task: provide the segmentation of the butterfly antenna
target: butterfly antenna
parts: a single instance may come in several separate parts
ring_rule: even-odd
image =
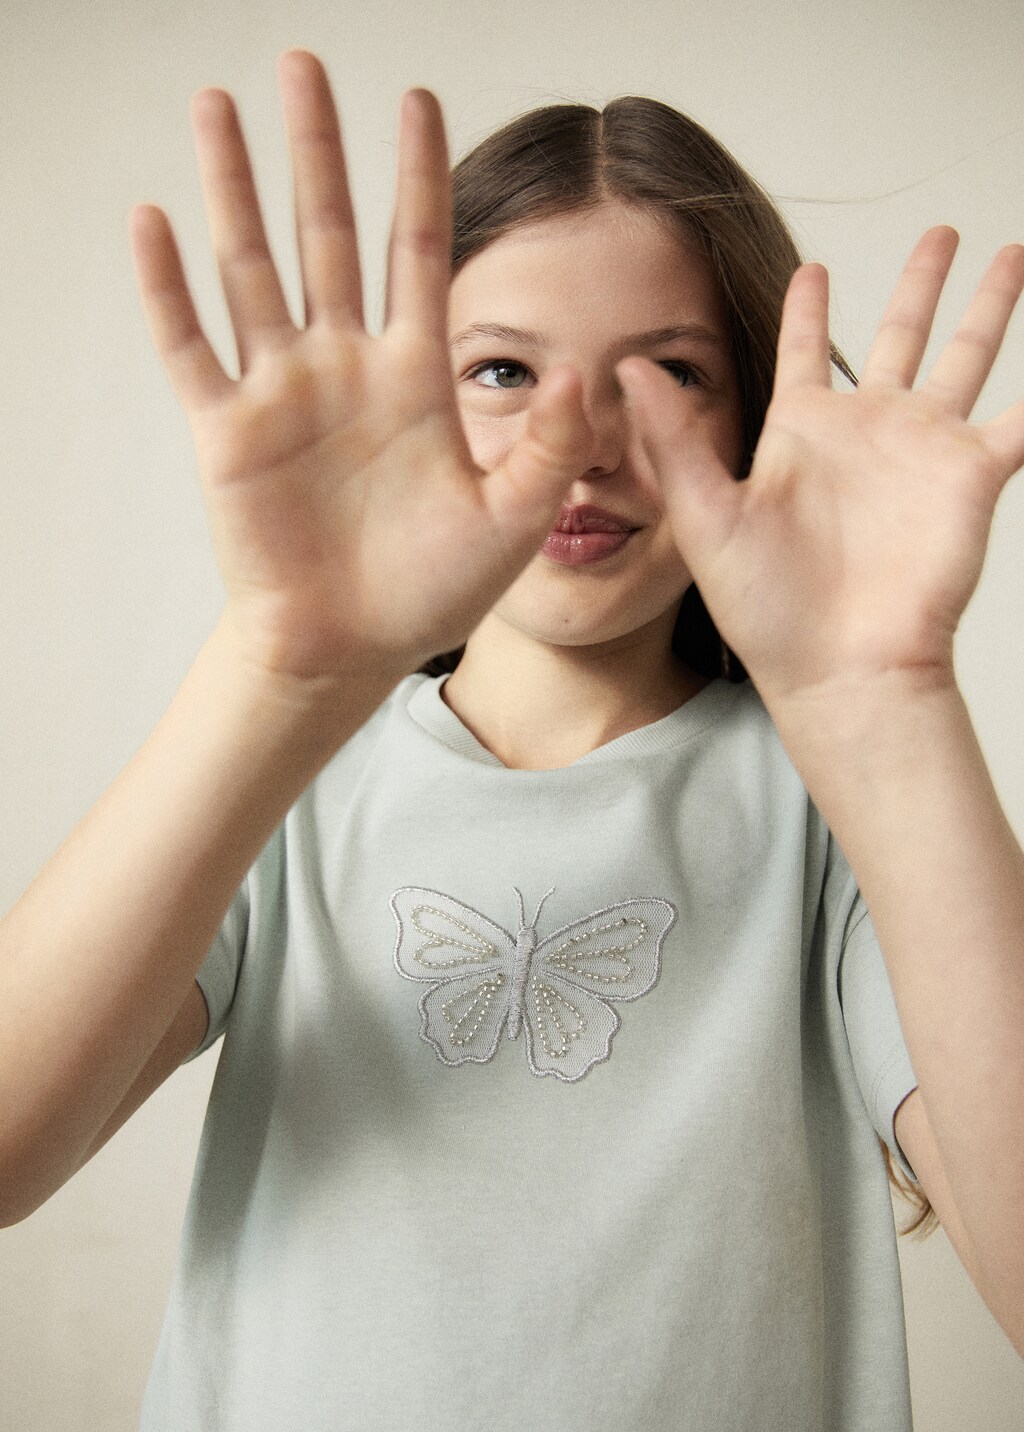
[[[520,930],[524,929],[526,925],[524,903],[522,894],[517,887],[513,887],[518,900],[519,912],[519,926]]]
[[[551,887],[544,895],[539,902],[533,922],[534,927],[537,925],[542,907],[548,896],[554,892],[555,887]]]

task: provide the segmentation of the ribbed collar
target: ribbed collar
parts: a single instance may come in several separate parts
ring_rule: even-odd
[[[717,678],[668,715],[609,741],[562,770],[611,761],[642,758],[688,743],[742,701],[751,699],[753,692],[748,683],[739,685]],[[505,769],[502,762],[480,742],[442,698],[441,688],[449,676],[445,674],[438,677],[421,676],[407,703],[408,715],[420,726],[457,754],[484,765]]]

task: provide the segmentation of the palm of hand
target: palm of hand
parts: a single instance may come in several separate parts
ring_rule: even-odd
[[[785,300],[775,389],[748,480],[737,484],[703,445],[660,376],[632,366],[628,375],[648,451],[658,474],[677,541],[723,637],[739,653],[766,698],[898,672],[946,680],[952,669],[952,634],[980,576],[993,511],[1002,486],[1024,460],[1024,402],[983,426],[966,421],[994,360],[1024,279],[1024,248],[1012,245],[994,261],[956,335],[921,388],[911,391],[957,242],[952,230],[936,228],[923,237],[906,269],[872,347],[858,391],[840,394],[830,389],[826,275],[817,265],[799,270]]]
[[[755,662],[785,673],[784,684],[825,679],[838,662],[852,674],[947,665],[954,630],[979,577],[997,492],[989,456],[966,423],[951,419],[922,394],[848,394],[809,390],[785,396],[769,413],[734,529],[718,557],[713,587],[720,591],[738,649],[756,651]],[[751,622],[734,602],[751,584],[769,597]],[[792,634],[810,628],[821,634],[822,651],[799,651]]]
[[[447,631],[423,628],[423,591],[429,591],[444,565],[437,557],[463,547],[470,560],[493,540],[491,522],[449,393],[444,353],[423,354],[418,343],[306,330],[290,359],[254,368],[223,408],[200,413],[193,420],[196,445],[207,480],[207,498],[215,546],[227,584],[259,639],[279,649],[267,652],[268,661],[308,675],[357,650],[371,629],[381,653],[443,649]],[[458,642],[472,611],[452,610],[450,644]],[[383,390],[393,395],[388,403],[373,400]]]
[[[554,369],[538,388],[525,432],[503,463],[482,482],[462,433],[444,336],[450,275],[451,209],[444,125],[435,98],[420,90],[403,102],[397,197],[388,266],[388,317],[381,338],[365,332],[355,227],[336,112],[325,73],[315,57],[299,50],[282,57],[281,78],[294,175],[298,241],[306,310],[305,326],[293,325],[267,242],[246,150],[231,97],[215,89],[196,96],[193,119],[214,247],[239,352],[240,378],[226,375],[200,326],[168,221],[160,210],[145,205],[134,214],[134,244],[141,289],[155,343],[190,420],[233,630],[258,667],[302,679],[330,677],[367,663],[399,677],[433,654],[458,646],[537,550],[573,477],[585,421],[577,375]]]

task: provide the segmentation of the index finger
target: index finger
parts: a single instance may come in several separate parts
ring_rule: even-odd
[[[442,336],[446,330],[452,239],[451,188],[448,153],[442,111],[436,96],[423,88],[406,92],[401,105],[396,204],[389,246],[385,323],[401,320]]]

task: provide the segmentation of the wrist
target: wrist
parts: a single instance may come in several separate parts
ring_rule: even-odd
[[[244,730],[253,722],[269,736],[278,735],[284,740],[324,744],[330,755],[350,734],[355,719],[361,725],[411,671],[400,664],[387,665],[378,654],[354,651],[335,657],[329,671],[302,673],[264,659],[265,653],[254,649],[240,634],[229,610],[225,612],[204,644],[197,663],[222,686],[231,711]]]
[[[812,747],[820,743],[834,750],[837,744],[870,742],[915,724],[921,720],[964,707],[953,666],[929,666],[868,673],[858,671],[836,675],[802,687],[779,690],[755,681],[760,696],[780,733],[799,745]]]
[[[222,747],[227,764],[239,757],[273,787],[281,787],[283,803],[290,803],[345,742],[380,707],[406,673],[390,672],[356,657],[327,676],[304,677],[273,670],[255,660],[238,640],[229,617],[221,620],[202,647],[178,697],[178,704],[195,707],[208,739]]]
[[[781,697],[761,694],[782,741],[819,808],[831,806],[836,794],[856,781],[862,790],[881,793],[895,781],[908,781],[915,770],[955,764],[977,744],[973,728],[953,671],[927,668],[836,680]]]

